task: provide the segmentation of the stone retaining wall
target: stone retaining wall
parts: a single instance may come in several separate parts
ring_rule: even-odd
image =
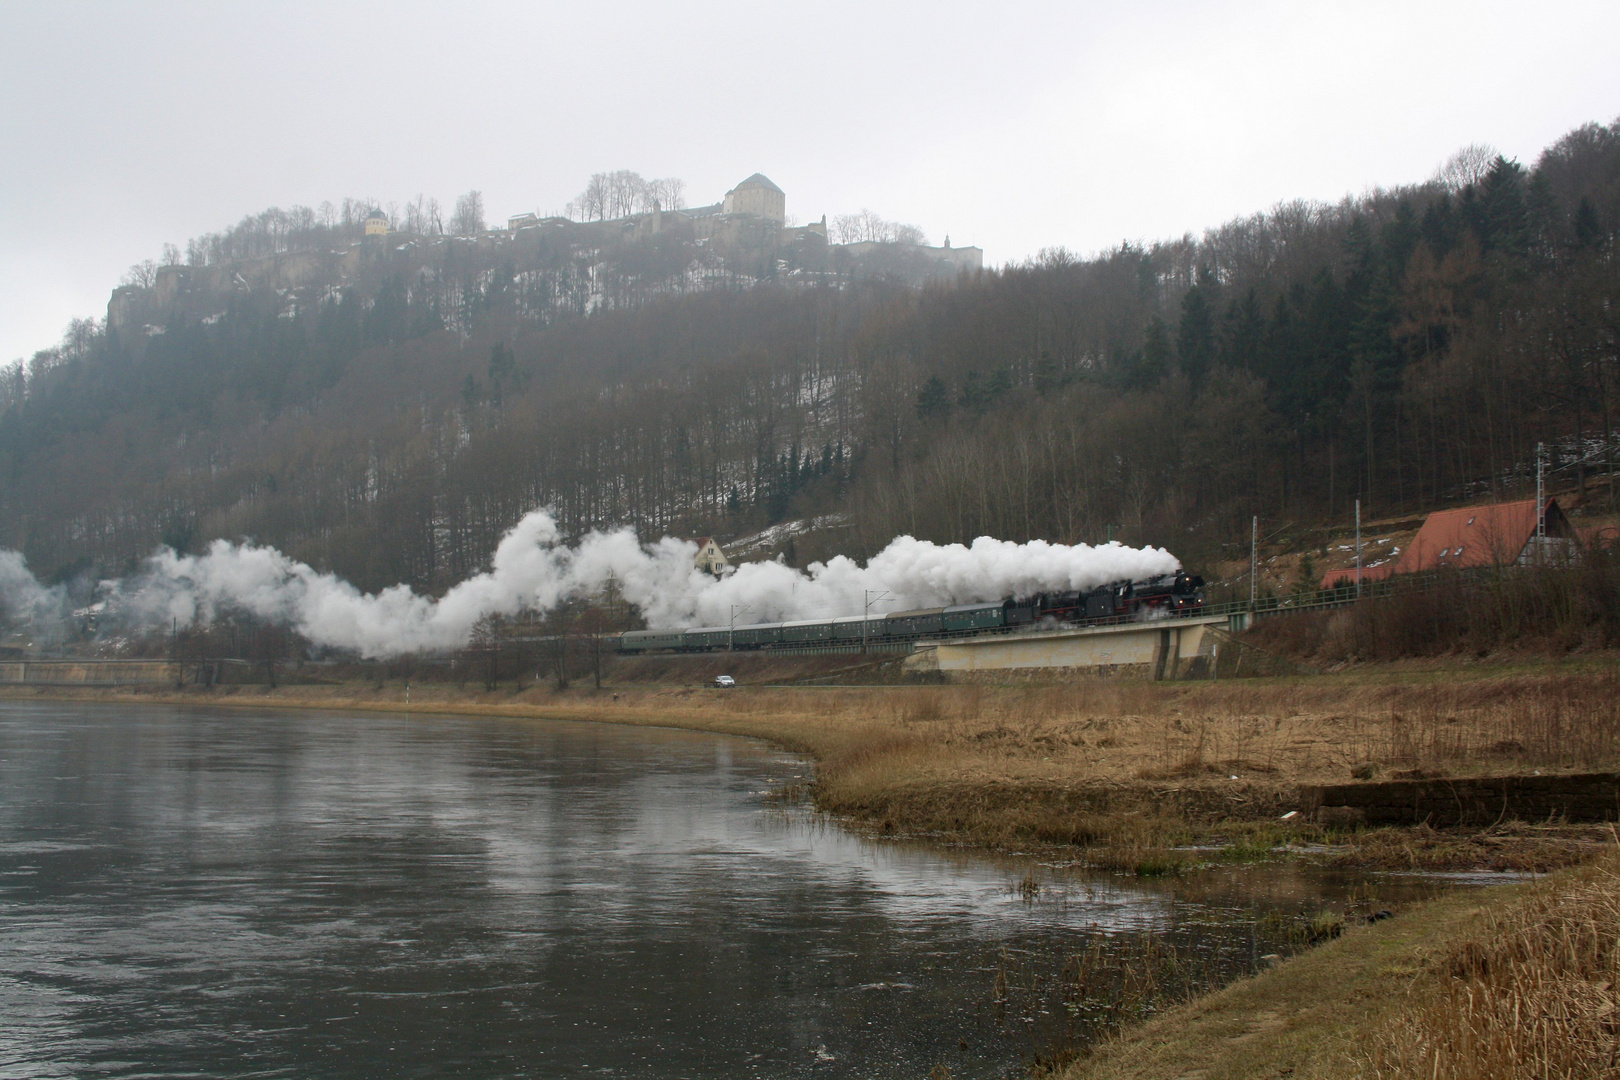
[[[0,661],[0,685],[93,686],[156,685],[176,682],[176,665],[163,660],[109,661],[88,660],[84,661]]]
[[[1620,821],[1620,773],[1456,779],[1428,779],[1362,783],[1307,788],[1302,792],[1306,809],[1320,822],[1338,824],[1400,825],[1426,822],[1434,826],[1483,825],[1506,819],[1538,821],[1556,818],[1571,821]]]

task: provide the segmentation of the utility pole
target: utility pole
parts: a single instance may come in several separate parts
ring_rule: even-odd
[[[1251,530],[1251,545],[1250,594],[1249,603],[1251,613],[1255,610],[1257,595],[1257,545],[1258,515],[1252,517]]]
[[[1356,595],[1359,600],[1362,594],[1362,553],[1361,530],[1361,516],[1360,501],[1358,497],[1355,501],[1355,539]]]
[[[180,666],[178,658],[177,627],[177,617],[171,617],[171,662],[174,668],[176,676],[176,689],[181,688],[183,684],[183,672]]]
[[[730,618],[728,634],[728,651],[734,651],[734,638],[736,618],[740,614],[747,614],[752,612],[751,607],[732,604],[730,608]]]
[[[873,596],[873,590],[863,590],[863,614],[861,632],[861,651],[864,655],[867,651],[868,634],[867,629],[870,611],[873,604],[892,599],[892,595],[886,590],[877,590],[877,595]]]
[[[1541,562],[1545,548],[1545,505],[1544,468],[1544,443],[1538,442],[1537,451],[1537,496],[1536,549],[1535,558],[1536,564]]]

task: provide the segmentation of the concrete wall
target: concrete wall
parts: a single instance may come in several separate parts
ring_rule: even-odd
[[[176,680],[176,666],[167,661],[91,661],[14,661],[0,662],[0,685],[75,685],[96,686],[173,684]]]
[[[1572,821],[1614,821],[1620,818],[1620,774],[1605,773],[1557,776],[1522,776],[1446,780],[1438,779],[1364,783],[1308,788],[1302,792],[1307,811],[1326,824],[1398,825],[1426,822],[1436,826],[1485,825],[1508,818],[1537,821],[1555,818]]]
[[[1197,619],[1180,618],[1063,631],[994,635],[939,643],[933,650],[939,671],[950,672],[1030,668],[1140,668],[1155,678],[1175,678],[1189,660],[1208,655],[1211,643],[1204,631],[1210,625],[1227,626],[1226,616]]]

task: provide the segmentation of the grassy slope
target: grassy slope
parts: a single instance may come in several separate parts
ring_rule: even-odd
[[[1366,1040],[1398,1005],[1401,990],[1413,982],[1436,953],[1489,905],[1506,902],[1505,890],[1451,894],[1380,925],[1349,930],[1342,938],[1293,958],[1279,967],[1164,1013],[1106,1045],[1094,1056],[1069,1068],[1068,1080],[1169,1080],[1174,1077],[1225,1080],[1258,1077],[1334,1078],[1355,1076],[1353,1063]]]
[[[1542,881],[1456,893],[1419,905],[1389,922],[1351,929],[1338,940],[1290,959],[1278,967],[1169,1011],[1105,1044],[1063,1073],[1066,1080],[1241,1080],[1287,1076],[1292,1080],[1345,1080],[1374,1075],[1393,1077],[1542,1076],[1551,1058],[1556,1076],[1609,1076],[1605,1063],[1618,1043],[1610,1018],[1616,1009],[1613,890],[1620,859],[1612,850],[1588,866],[1561,871]],[[1570,989],[1586,999],[1584,1010],[1567,1008]],[[1564,1022],[1549,1027],[1530,1019],[1554,1014]],[[1585,949],[1570,949],[1570,940],[1584,937],[1588,939]],[[1470,1023],[1476,1038],[1457,1037]]]
[[[1390,922],[1348,930],[1340,939],[1296,956],[1272,970],[1166,1012],[1108,1044],[1064,1074],[1070,1080],[1172,1080],[1230,1080],[1287,1075],[1298,1080],[1355,1077],[1354,1062],[1368,1037],[1380,1029],[1427,965],[1488,906],[1508,902],[1517,885],[1455,894],[1415,907]]]

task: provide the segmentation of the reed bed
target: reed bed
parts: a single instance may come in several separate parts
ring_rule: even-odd
[[[1613,852],[1580,871],[1544,884],[1519,903],[1487,911],[1470,930],[1447,944],[1430,973],[1418,984],[1388,1030],[1379,1035],[1365,1063],[1365,1074],[1383,1080],[1480,1080],[1484,1078],[1554,1080],[1595,1080],[1620,1075],[1620,857]]]

